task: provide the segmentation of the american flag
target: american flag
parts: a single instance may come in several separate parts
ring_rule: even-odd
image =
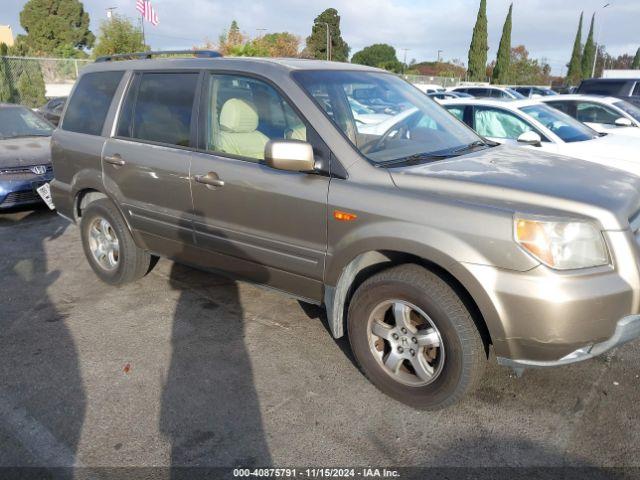
[[[136,9],[146,21],[150,22],[152,25],[157,26],[159,22],[158,16],[156,11],[148,0],[136,0]]]

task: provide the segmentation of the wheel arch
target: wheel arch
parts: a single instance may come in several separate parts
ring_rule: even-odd
[[[341,338],[346,331],[347,313],[350,301],[355,291],[364,281],[380,271],[402,264],[417,264],[439,276],[458,294],[471,314],[487,347],[497,338],[502,338],[503,332],[498,316],[488,296],[473,276],[458,263],[444,261],[444,256],[432,256],[405,250],[382,249],[361,252],[344,266],[334,286],[327,285],[325,291],[325,304],[329,326],[334,337]]]
[[[82,211],[86,209],[90,203],[100,199],[106,199],[110,200],[122,217],[129,232],[133,237],[136,244],[140,245],[136,236],[131,226],[128,217],[124,213],[121,208],[113,198],[101,188],[95,185],[87,185],[83,188],[78,188],[75,190],[73,207],[74,221],[78,222],[82,215]]]

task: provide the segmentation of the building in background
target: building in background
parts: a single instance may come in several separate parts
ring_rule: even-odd
[[[14,39],[12,30],[10,25],[0,25],[0,43],[4,43],[8,46],[13,46],[14,43]]]

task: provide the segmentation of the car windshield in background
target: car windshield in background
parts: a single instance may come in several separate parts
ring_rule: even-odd
[[[509,88],[505,88],[505,92],[506,91],[513,95],[515,98],[520,99],[526,99],[527,97],[519,92],[513,89]]]
[[[0,108],[0,139],[4,139],[35,136],[50,136],[52,132],[53,128],[49,123],[28,109],[23,107],[7,107],[5,108]]]
[[[590,140],[597,137],[597,133],[583,124],[569,116],[553,108],[546,105],[530,105],[532,106],[522,107],[520,110],[532,117],[550,130],[562,140],[567,143]]]
[[[295,78],[360,152],[374,163],[384,165],[426,162],[457,155],[486,146],[479,136],[410,84],[391,74],[368,72],[338,71],[298,71],[293,74]],[[377,115],[368,117],[366,123],[361,120],[361,105]]]
[[[633,117],[636,121],[640,122],[640,108],[628,102],[624,101],[619,101],[612,104],[617,107]]]

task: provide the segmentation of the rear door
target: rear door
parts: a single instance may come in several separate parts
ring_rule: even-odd
[[[151,251],[174,258],[182,258],[183,244],[193,244],[192,223],[192,210],[189,175],[190,171],[190,154],[195,138],[195,117],[193,113],[201,74],[197,71],[175,72],[137,72],[132,79],[120,110],[119,119],[112,138],[107,141],[103,153],[103,166],[105,187],[121,206],[140,242]]]
[[[263,163],[265,142],[274,139],[288,139],[311,142],[317,162],[329,163],[330,153],[320,138],[303,120],[280,91],[266,81],[241,75],[210,74],[204,83],[200,111],[201,151],[194,154],[191,173],[197,247],[203,250],[202,261],[213,267],[313,300],[320,300],[327,241],[327,199],[329,183],[328,175],[283,171],[270,168]]]

